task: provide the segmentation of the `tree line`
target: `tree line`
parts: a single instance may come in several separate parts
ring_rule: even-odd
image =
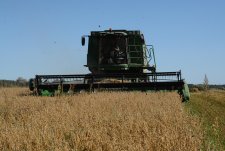
[[[218,85],[208,84],[207,87],[207,89],[206,88],[206,86],[203,84],[188,84],[190,91],[195,91],[196,90],[201,91],[205,91],[205,90],[209,89],[214,89],[225,90],[225,85]]]
[[[191,92],[202,91],[206,91],[210,89],[214,89],[225,90],[225,84],[221,85],[217,85],[209,84],[209,81],[207,75],[205,74],[203,81],[203,83],[201,84],[188,84],[189,88]]]
[[[28,81],[25,79],[21,77],[20,77],[18,78],[16,79],[18,80],[0,80],[0,87],[28,87]]]

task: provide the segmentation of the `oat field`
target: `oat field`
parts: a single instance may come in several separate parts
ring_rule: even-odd
[[[181,99],[177,93],[168,93],[120,92],[111,92],[83,93],[70,96],[46,97],[38,97],[29,95],[29,90],[21,88],[0,88],[0,150],[7,151],[16,150],[57,151],[65,150],[83,151],[101,150],[108,151],[120,150],[139,151],[156,150],[181,151],[200,150],[202,146],[203,133],[201,127],[201,123],[198,118],[187,113],[184,109],[184,104],[181,103]]]

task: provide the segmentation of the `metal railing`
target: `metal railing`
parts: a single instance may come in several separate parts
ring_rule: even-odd
[[[150,64],[156,68],[156,63],[155,58],[154,49],[153,45],[129,45],[128,48],[128,63],[133,64],[131,63],[141,64],[145,64],[145,60],[146,61],[146,65],[149,65]],[[149,62],[154,61],[151,63]]]

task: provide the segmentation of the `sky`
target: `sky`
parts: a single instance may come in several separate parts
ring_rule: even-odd
[[[90,34],[90,31],[99,30],[106,30],[110,28],[114,29],[141,30],[145,37],[146,43],[154,45],[157,65],[157,71],[182,71],[182,75],[188,83],[199,84],[203,83],[206,74],[210,84],[225,84],[225,0],[172,0],[168,1],[164,0],[87,0],[0,0],[0,79],[16,80],[19,76],[27,79],[32,78],[37,74],[73,74],[90,73],[85,66],[87,57],[87,46],[81,47],[81,36]]]

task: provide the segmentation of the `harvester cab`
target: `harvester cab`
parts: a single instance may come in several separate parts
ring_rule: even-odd
[[[144,35],[138,30],[111,30],[100,31],[93,31],[88,35],[82,36],[81,41],[82,45],[84,46],[88,37],[88,44],[87,63],[85,66],[89,68],[90,74],[61,75],[38,75],[33,79],[30,80],[29,86],[31,91],[38,95],[55,95],[61,93],[78,92],[82,90],[90,91],[103,90],[117,90],[130,91],[134,90],[137,91],[177,91],[183,99],[183,101],[189,100],[190,96],[188,87],[181,75],[181,71],[173,72],[156,72],[156,63],[154,51],[154,47],[151,45],[146,45]]]
[[[82,36],[82,45],[86,44],[85,43],[85,37],[89,38],[88,50],[87,59],[87,65],[86,65],[89,69],[91,73],[95,74],[106,73],[145,73],[148,71],[155,72],[156,68],[156,65],[154,53],[154,49],[152,45],[145,45],[144,35],[139,31],[115,30],[111,30],[99,31],[92,31],[89,36]]]

